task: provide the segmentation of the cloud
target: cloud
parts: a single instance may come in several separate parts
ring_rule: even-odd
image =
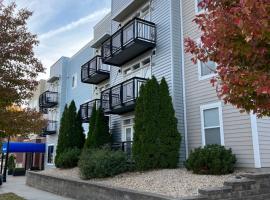
[[[107,8],[103,8],[105,9],[99,10],[91,14],[81,18],[79,20],[75,21],[72,22],[66,25],[61,27],[54,30],[52,30],[43,34],[39,35],[39,39],[41,40],[51,38],[51,37],[59,34],[73,29],[77,27],[98,19],[99,19],[110,11],[111,10]]]

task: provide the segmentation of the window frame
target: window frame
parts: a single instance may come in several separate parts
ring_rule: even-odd
[[[48,144],[47,147],[47,165],[54,165],[54,164],[55,159],[54,161],[55,157],[54,159],[55,149],[55,145],[53,144]],[[49,155],[49,147],[53,146],[51,147],[53,147],[52,160],[53,161],[49,163],[48,161]]]
[[[202,75],[202,63],[199,59],[197,62],[198,69],[199,79],[200,81],[203,80],[209,79],[214,77],[217,76],[217,73],[213,73],[206,75]],[[215,62],[215,64],[217,68],[217,64]]]
[[[220,135],[221,145],[223,146],[225,145],[224,138],[223,118],[222,109],[222,103],[220,102],[216,102],[218,103],[214,103],[203,105],[200,106],[200,110],[201,126],[202,144],[203,148],[206,144],[205,132],[204,115],[204,111],[206,110],[218,108],[219,116],[219,121]]]
[[[122,120],[122,129],[121,140],[122,142],[126,141],[126,128],[131,128],[131,137],[133,142],[134,136],[134,125],[135,121],[133,120],[135,120],[134,116],[130,116],[128,117],[124,117]],[[126,124],[123,122],[127,120],[130,120],[130,124]]]
[[[77,86],[77,73],[76,73],[72,75],[71,81],[71,85],[72,89],[75,89]],[[73,77],[74,79],[74,86],[73,83]]]
[[[213,73],[206,75],[202,75],[202,62],[199,60],[197,60],[198,74],[199,78],[198,76],[199,81],[200,81],[212,78],[218,75],[216,74],[218,73]],[[198,45],[199,44],[201,44],[201,40],[199,37],[197,40]],[[217,64],[215,61],[215,65],[217,68]]]
[[[205,10],[203,9],[200,11],[199,12],[198,5],[199,4],[198,1],[200,0],[194,0],[195,4],[195,15],[197,15],[201,14],[205,12]]]

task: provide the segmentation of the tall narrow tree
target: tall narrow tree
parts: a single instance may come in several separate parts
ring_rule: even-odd
[[[91,115],[89,121],[89,129],[87,137],[85,144],[85,148],[92,148],[96,145],[93,144],[94,141],[93,140],[93,133],[95,129],[96,121],[96,116],[97,110],[96,105],[95,103],[92,109]]]
[[[109,132],[109,129],[108,118],[105,116],[103,111],[102,108],[100,108],[97,110],[96,117],[95,128],[93,134],[93,143],[96,148],[99,148],[107,144],[111,144],[111,136]]]
[[[181,141],[181,137],[179,131],[178,133],[177,124],[177,118],[175,117],[175,113],[172,102],[172,99],[169,93],[169,89],[166,81],[165,78],[162,78],[159,89],[159,97],[160,102],[159,115],[159,127],[160,133],[159,137],[160,139],[160,143],[161,143],[159,148],[160,154],[159,160],[160,164],[159,164],[161,168],[173,168],[177,167],[179,155],[179,150]]]
[[[159,167],[158,166],[159,158],[160,157],[159,152],[160,140],[158,136],[160,131],[158,126],[159,122],[159,85],[155,77],[152,77],[152,79],[148,80],[143,89],[141,95],[138,99],[136,108],[135,113],[135,129],[134,131],[135,139],[133,147],[133,152],[135,163],[138,169],[145,170]],[[136,142],[140,143],[138,146]],[[143,125],[143,128],[139,127]]]
[[[85,139],[81,122],[79,118],[79,113],[76,112],[76,106],[74,101],[72,101],[69,106],[68,108],[66,104],[64,111],[62,115],[59,134],[55,160],[57,165],[59,156],[64,152],[70,149],[76,148],[78,149],[82,149],[84,144]]]
[[[57,147],[56,152],[55,162],[57,163],[59,157],[61,153],[63,153],[68,145],[67,138],[67,133],[69,128],[68,121],[68,107],[69,106],[65,105],[64,111],[63,111],[60,123],[60,127],[59,131]]]
[[[75,129],[76,133],[75,133],[77,141],[76,142],[77,144],[75,145],[79,148],[77,149],[82,149],[84,147],[85,141],[86,140],[85,137],[84,130],[82,126],[81,113],[81,111],[79,110],[76,115],[76,123],[75,127],[76,127]]]

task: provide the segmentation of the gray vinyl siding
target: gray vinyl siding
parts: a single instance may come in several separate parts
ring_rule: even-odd
[[[266,167],[269,168],[270,166],[270,120],[269,116],[268,118],[264,117],[266,118],[261,118],[257,119],[257,124],[259,139],[260,155],[261,159],[261,163],[262,167]]]
[[[180,5],[180,1],[171,1],[171,12],[172,14],[171,19],[172,39],[171,37],[172,51],[172,63],[171,68],[172,66],[173,92],[173,99],[174,107],[176,112],[176,116],[178,120],[178,129],[181,134],[182,138],[180,156],[180,160],[182,161],[186,159],[185,133],[184,114],[183,92],[182,68],[181,55],[182,50],[181,39],[181,32],[180,28],[181,26],[180,11],[179,13]]]
[[[94,30],[94,39],[95,41],[101,37],[105,34],[107,33],[110,34],[111,32],[111,13],[110,13],[106,15],[99,23],[95,25]]]
[[[185,84],[187,119],[187,130],[189,151],[202,145],[201,121],[200,110],[200,106],[212,103],[215,103],[220,101],[217,96],[215,88],[211,86],[210,79],[200,80],[199,82],[198,65],[192,63],[190,54],[185,54]],[[222,103],[224,138],[225,146],[232,149],[236,155],[238,160],[237,167],[254,167],[254,158],[252,138],[250,115],[244,113],[242,114],[236,109],[229,105],[223,105]],[[195,16],[195,1],[183,0],[183,16],[184,38],[190,37],[196,41],[200,35],[197,27],[194,22],[192,22]]]
[[[115,16],[116,15],[121,11],[132,2],[135,0],[112,0],[111,3],[111,10],[112,16]]]
[[[178,126],[179,130],[182,134],[182,141],[180,157],[181,162],[185,159],[184,128],[182,83],[181,64],[181,48],[180,25],[180,15],[179,10],[180,6],[178,1],[172,0],[167,1],[159,0],[153,0],[151,6],[152,8],[150,12],[151,16],[151,21],[155,23],[157,28],[157,39],[156,54],[152,56],[152,60],[151,73],[160,81],[164,77],[166,78],[173,101],[178,121]],[[121,128],[123,116],[111,115],[111,130],[114,138],[118,141],[121,137],[122,128]],[[117,67],[111,67],[111,75],[110,82],[111,86],[118,84],[124,80],[123,74],[118,72],[121,68]],[[125,6],[129,5],[127,1],[112,0],[112,16],[119,11],[121,6],[123,7],[125,1]],[[151,54],[151,50],[143,55],[135,58],[124,66],[127,66]],[[118,22],[112,22],[112,34],[116,31],[118,26]],[[134,13],[130,13],[130,16],[136,12],[134,9]],[[129,20],[127,19],[123,21]]]

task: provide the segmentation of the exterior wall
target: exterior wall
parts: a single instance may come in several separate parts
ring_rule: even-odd
[[[91,99],[90,98],[92,93],[92,87],[87,84],[81,82],[81,66],[88,61],[93,57],[93,50],[90,46],[90,43],[89,43],[83,47],[80,51],[70,58],[66,71],[66,95],[65,102],[69,104],[72,100],[74,100],[76,104],[77,109],[79,109],[80,105],[86,102]],[[72,76],[76,74],[77,80],[76,87],[72,89]]]
[[[111,13],[110,13],[106,15],[99,23],[94,26],[94,42],[96,41],[106,34],[111,34]]]
[[[202,146],[201,120],[200,117],[200,106],[211,103],[215,103],[220,101],[216,94],[215,88],[211,87],[210,80],[211,79],[199,80],[198,65],[192,63],[190,54],[185,54],[184,60],[185,66],[184,74],[185,82],[186,103],[187,117],[187,130],[189,151],[197,147]],[[229,105],[222,105],[224,136],[225,147],[231,147],[233,151],[236,155],[238,160],[238,167],[254,167],[254,158],[252,138],[251,123],[250,115],[246,114],[242,114],[236,109]],[[183,17],[183,32],[184,38],[189,37],[196,40],[201,36],[194,22],[192,22],[195,16],[195,1],[183,0],[182,3]]]
[[[79,51],[75,55],[70,58],[64,57],[60,58],[50,69],[50,77],[56,76],[60,79],[52,83],[48,84],[48,88],[49,90],[58,92],[58,105],[54,108],[50,109],[48,116],[48,119],[57,121],[57,133],[53,135],[46,135],[46,142],[47,146],[46,151],[48,151],[48,145],[54,145],[54,155],[55,157],[60,124],[61,117],[64,110],[65,105],[70,103],[74,99],[77,109],[79,110],[81,104],[86,102],[91,99],[92,93],[92,86],[89,87],[89,85],[81,82],[81,66],[88,61],[93,57],[93,49],[90,47],[91,43],[89,42]],[[51,167],[55,165],[49,164],[47,162],[48,156],[48,152],[46,152],[45,159],[46,167]],[[76,87],[72,88],[72,78],[75,74],[76,79],[75,83]],[[88,125],[83,125],[85,132],[88,132]]]
[[[257,118],[257,123],[259,139],[259,144],[260,154],[261,164],[263,168],[269,168],[270,166],[270,128],[270,118],[259,118],[258,120]]]
[[[116,15],[121,11],[127,6],[134,1],[137,1],[135,0],[112,0],[111,6],[111,10],[112,16],[115,16]]]

